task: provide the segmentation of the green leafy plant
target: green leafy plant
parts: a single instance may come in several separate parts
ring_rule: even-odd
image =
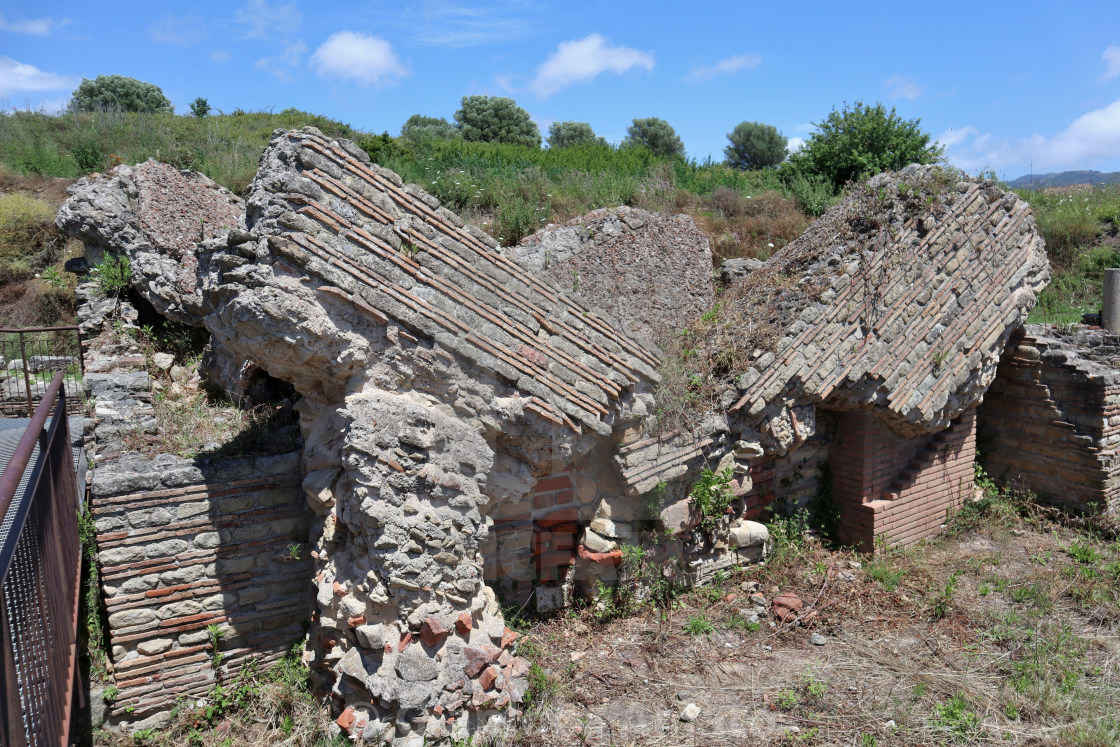
[[[684,631],[689,634],[694,636],[707,635],[715,631],[715,626],[702,614],[698,614],[689,617],[683,627]]]
[[[220,625],[216,623],[212,623],[207,626],[206,630],[211,650],[211,654],[212,658],[211,663],[213,669],[217,670],[220,666],[223,659],[223,654],[218,650],[220,642],[224,637],[224,631]]]
[[[944,586],[944,587],[934,600],[931,612],[935,618],[943,618],[948,614],[952,607],[952,601],[959,584],[959,574],[955,571],[950,574]]]
[[[198,97],[190,103],[190,106],[192,115],[199,118],[205,117],[210,113],[211,109],[207,99],[202,97]]]
[[[726,511],[734,497],[730,484],[733,478],[733,472],[729,467],[719,473],[715,473],[705,466],[699,477],[690,490],[690,500],[703,517],[702,525],[710,529],[725,515]]]
[[[171,104],[158,86],[129,77],[117,75],[99,75],[93,80],[83,79],[72,95],[68,108],[73,112],[101,112],[112,111],[157,113],[174,111]]]
[[[627,135],[621,145],[628,148],[643,147],[656,156],[665,157],[684,156],[684,145],[672,126],[665,120],[655,117],[649,118],[635,118],[627,129]]]
[[[789,167],[795,172],[825,176],[837,191],[851,180],[901,168],[910,163],[933,164],[943,157],[943,148],[921,129],[920,119],[904,120],[892,108],[888,111],[882,102],[869,106],[858,100],[854,105],[833,111],[821,122],[815,123],[816,129],[800,150],[789,157]]]
[[[934,726],[946,732],[953,741],[966,742],[973,740],[980,733],[980,718],[966,698],[961,693],[955,693],[946,704],[938,705],[933,722]]]
[[[103,295],[111,297],[120,295],[131,284],[131,267],[129,258],[124,255],[106,255],[102,261],[93,268],[99,289]]]
[[[790,711],[797,707],[800,703],[800,698],[793,690],[787,689],[783,689],[775,696],[775,704],[779,710],[786,712]]]
[[[766,169],[777,165],[785,159],[787,154],[787,139],[774,126],[756,122],[745,121],[740,123],[727,135],[730,144],[724,148],[725,162],[728,166],[740,169]]]
[[[100,147],[93,139],[85,138],[76,143],[71,150],[71,154],[81,173],[86,174],[102,170],[104,163],[104,155]]]

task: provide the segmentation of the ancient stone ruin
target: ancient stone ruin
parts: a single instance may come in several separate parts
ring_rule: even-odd
[[[303,443],[300,455],[227,470],[219,463],[156,481],[119,479],[95,507],[103,564],[113,568],[106,603],[126,597],[114,627],[114,663],[123,703],[144,703],[140,717],[159,713],[161,683],[182,681],[207,663],[197,624],[229,625],[241,657],[295,633],[267,628],[242,611],[224,560],[293,537],[307,548],[311,567],[287,563],[270,549],[260,563],[280,580],[305,571],[306,662],[348,733],[412,743],[491,728],[520,713],[528,672],[496,597],[545,612],[625,577],[624,548],[636,546],[657,577],[697,585],[722,568],[761,560],[768,540],[761,511],[820,497],[822,469],[830,468],[845,539],[870,547],[878,537],[901,545],[935,533],[950,509],[971,495],[976,409],[993,380],[1008,338],[1025,318],[1049,270],[1026,203],[984,182],[960,181],[937,169],[914,168],[872,180],[760,268],[734,279],[712,314],[711,252],[686,221],[620,208],[547,230],[506,252],[422,190],[375,164],[356,145],[307,129],[275,132],[248,193],[243,223],[235,200],[194,174],[168,173],[156,185],[137,176],[168,168],[151,163],[79,181],[58,223],[98,250],[128,255],[134,268],[133,288],[158,311],[209,330],[215,384],[239,394],[248,369],[292,385]],[[663,406],[677,379],[651,338],[692,326],[685,380],[700,404],[681,427],[669,428]],[[720,515],[703,516],[690,496],[702,473],[724,476],[731,505]],[[295,471],[310,513],[304,538],[282,486]],[[144,404],[114,407],[106,395],[98,429],[144,418]],[[134,457],[106,452],[97,469],[138,474]],[[175,570],[210,551],[214,558],[190,581]],[[288,604],[280,590],[276,599],[247,595],[245,605]],[[165,185],[180,185],[182,201],[158,202]],[[184,514],[182,490],[207,497]],[[241,485],[255,496],[247,502],[226,499]],[[159,209],[180,217],[181,230],[159,220]],[[160,607],[164,595],[177,595],[175,610]],[[191,680],[173,692],[203,693]],[[641,298],[658,301],[645,316]]]
[[[714,295],[711,267],[712,257],[707,238],[697,229],[691,216],[658,214],[627,207],[597,210],[559,226],[551,225],[518,243],[507,252],[524,266],[587,301],[592,307],[610,314],[628,335],[649,345],[674,334],[713,305]]]

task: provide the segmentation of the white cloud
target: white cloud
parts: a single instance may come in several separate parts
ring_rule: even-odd
[[[741,54],[732,56],[720,61],[713,65],[693,68],[687,76],[685,80],[706,80],[722,74],[730,74],[745,68],[753,69],[761,64],[762,58],[758,55]]]
[[[179,17],[169,14],[152,26],[149,33],[153,41],[184,47],[192,46],[205,38],[206,31],[203,22],[199,19],[192,16]]]
[[[379,37],[351,31],[342,31],[331,35],[310,57],[310,65],[323,77],[351,78],[363,85],[382,85],[394,83],[408,75],[408,69],[401,61],[389,42]]]
[[[254,66],[285,82],[292,80],[296,71],[302,64],[303,57],[307,50],[306,44],[301,40],[297,40],[283,47],[278,54],[262,58],[255,62]]]
[[[270,4],[267,0],[248,0],[245,8],[237,12],[235,18],[238,23],[246,27],[245,38],[272,40],[277,36],[291,36],[299,29],[302,17],[294,1]]]
[[[947,146],[947,156],[952,163],[966,169],[1021,167],[1032,164],[1035,169],[1062,170],[1090,167],[1108,159],[1120,157],[1120,99],[1105,107],[1091,111],[1079,117],[1061,132],[1049,137],[1039,134],[1015,140],[981,132],[970,126],[944,133],[938,140]]]
[[[914,100],[921,96],[924,90],[922,86],[908,76],[902,75],[896,75],[884,82],[884,87],[888,89],[890,98],[894,100],[901,98],[909,100]]]
[[[791,154],[801,149],[805,143],[805,139],[800,137],[795,136],[793,137],[789,137],[787,141],[787,152]]]
[[[227,50],[212,50],[209,54],[210,59],[215,65],[222,66],[230,59],[230,54]]]
[[[60,75],[42,71],[31,65],[19,62],[6,56],[0,56],[0,95],[23,92],[32,92],[51,91],[76,88],[80,80],[72,76]]]
[[[1109,45],[1101,55],[1106,67],[1105,73],[1101,76],[1101,80],[1109,80],[1120,76],[1120,46],[1116,45]]]
[[[609,40],[597,33],[592,33],[584,39],[562,42],[554,53],[539,67],[535,78],[528,88],[542,99],[574,84],[589,81],[606,71],[621,74],[635,68],[651,71],[655,61],[651,54],[621,46],[610,46]]]
[[[69,23],[69,19],[54,20],[56,19],[46,18],[9,22],[4,15],[0,14],[0,31],[5,31],[28,34],[36,36],[47,36],[55,29],[63,26]]]

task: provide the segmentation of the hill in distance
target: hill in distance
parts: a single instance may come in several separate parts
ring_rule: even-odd
[[[1083,170],[1029,175],[1025,175],[1008,182],[1009,187],[1018,189],[1027,188],[1039,189],[1049,187],[1053,187],[1086,184],[1097,186],[1120,182],[1120,172],[1101,172],[1093,170]]]

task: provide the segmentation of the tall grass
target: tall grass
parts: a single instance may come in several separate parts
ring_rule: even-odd
[[[1030,322],[1061,323],[1079,322],[1082,313],[1099,311],[1104,269],[1120,266],[1120,242],[1116,234],[1120,221],[1120,186],[1113,186],[1055,191],[1018,191],[1032,205],[1039,232],[1046,242],[1046,249],[1052,268],[1052,281],[1040,296],[1038,305],[1030,316]]]
[[[236,192],[243,192],[255,174],[260,155],[274,129],[314,125],[328,135],[356,138],[362,134],[344,123],[293,109],[278,113],[256,112],[200,118],[161,114],[114,112],[48,114],[18,111],[0,114],[0,162],[16,173],[73,178],[89,171],[106,169],[121,163],[136,163],[153,158],[196,169]]]

